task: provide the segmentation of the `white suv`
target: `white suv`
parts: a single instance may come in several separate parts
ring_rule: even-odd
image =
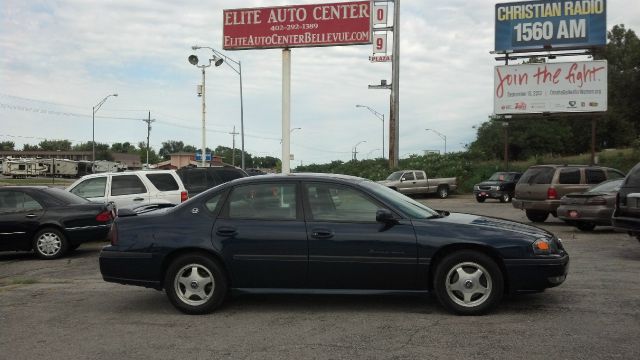
[[[130,207],[152,203],[165,203],[178,204],[188,199],[188,194],[180,178],[174,170],[160,170],[156,171],[138,171],[114,173],[103,173],[84,176],[65,189],[70,192],[94,202],[114,202],[118,208]]]

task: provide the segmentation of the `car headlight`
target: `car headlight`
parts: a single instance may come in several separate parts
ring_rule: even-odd
[[[534,241],[532,245],[534,254],[537,255],[549,255],[558,253],[558,248],[556,243],[551,239],[543,238],[537,239],[539,240]]]

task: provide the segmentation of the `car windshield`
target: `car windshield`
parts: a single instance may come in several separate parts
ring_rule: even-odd
[[[494,173],[489,179],[491,181],[509,181],[513,179],[513,175],[511,175],[507,173],[501,172],[496,172],[498,173]]]
[[[399,180],[404,172],[405,171],[398,171],[389,175],[386,179],[386,180],[397,181]]]
[[[619,191],[620,188],[624,180],[625,179],[615,179],[617,180],[612,180],[603,182],[595,186],[588,190],[588,192],[615,192]]]
[[[411,218],[414,219],[425,219],[429,218],[440,217],[440,214],[434,210],[400,193],[380,184],[370,181],[363,181],[361,185],[385,200],[391,203],[397,207]]]

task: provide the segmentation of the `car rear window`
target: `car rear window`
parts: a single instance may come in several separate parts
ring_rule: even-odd
[[[554,172],[554,168],[548,167],[535,167],[529,169],[524,173],[520,179],[519,183],[538,184],[550,184],[552,180]]]
[[[589,184],[597,184],[607,180],[605,173],[603,169],[585,169],[586,176],[588,185]]]
[[[568,168],[564,169],[561,169],[558,180],[559,185],[560,184],[580,184],[580,169],[576,168]]]
[[[172,175],[168,173],[160,173],[156,174],[144,174],[158,190],[162,191],[166,191],[179,190],[179,186]]]
[[[220,169],[215,171],[215,173],[222,182],[223,183],[239,178],[244,177],[244,175],[241,171],[228,169]]]

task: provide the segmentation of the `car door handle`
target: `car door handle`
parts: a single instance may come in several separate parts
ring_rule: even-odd
[[[133,201],[142,201],[145,199],[143,198],[134,198]]]
[[[36,214],[28,214],[24,217],[31,218],[33,218],[37,216]]]
[[[232,227],[221,227],[216,230],[216,234],[220,236],[231,237],[231,236],[235,236],[237,233],[236,229]]]
[[[330,230],[326,229],[313,229],[311,234],[313,238],[322,239],[332,238],[334,236],[334,232]]]

